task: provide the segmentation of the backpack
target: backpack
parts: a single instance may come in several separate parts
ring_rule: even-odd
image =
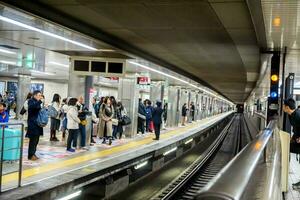
[[[146,119],[151,119],[152,117],[152,108],[151,107],[147,107],[146,110]]]
[[[53,106],[54,105],[49,105],[48,108],[48,115],[52,118],[56,118],[57,117],[59,113],[58,112]]]
[[[47,109],[45,108],[41,108],[38,114],[36,121],[37,125],[41,127],[45,127],[47,125],[49,118],[49,113]]]

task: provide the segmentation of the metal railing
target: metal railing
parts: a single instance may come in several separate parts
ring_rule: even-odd
[[[0,123],[1,138],[0,139],[1,149],[0,162],[0,192],[2,192],[3,180],[3,176],[9,174],[13,173],[18,172],[18,182],[17,187],[21,187],[22,173],[22,168],[23,148],[24,124],[20,122],[15,122],[17,123]],[[18,169],[17,171],[13,171],[3,174],[3,165],[5,161],[19,161],[18,165]],[[19,135],[7,136],[6,133],[7,133],[5,130],[12,126],[20,126],[21,130]],[[14,144],[10,145],[6,142],[10,140],[17,141],[18,145]],[[14,151],[19,151],[19,152],[15,158],[11,157]],[[14,145],[18,146],[16,148],[10,146],[16,146]],[[4,158],[7,157],[9,158]]]
[[[236,200],[241,199],[247,187],[249,181],[253,176],[255,170],[258,165],[260,160],[264,154],[267,155],[268,163],[269,168],[268,173],[267,180],[265,180],[264,188],[260,189],[265,192],[262,199],[280,199],[281,193],[281,175],[277,173],[281,173],[281,147],[277,125],[277,121],[271,121],[267,127],[233,159],[215,176],[209,184],[198,193],[196,199],[206,200],[204,199],[215,200]]]

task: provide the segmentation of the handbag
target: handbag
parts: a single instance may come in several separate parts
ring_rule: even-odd
[[[80,122],[82,126],[83,124],[83,126],[87,125],[87,120],[85,119]]]
[[[26,112],[27,110],[23,107],[25,106],[23,106],[20,112],[20,115],[24,115]]]
[[[119,121],[117,119],[113,118],[112,121],[112,125],[117,126]]]
[[[126,125],[132,124],[131,123],[131,119],[126,115],[125,114],[122,118],[121,124],[125,126]]]

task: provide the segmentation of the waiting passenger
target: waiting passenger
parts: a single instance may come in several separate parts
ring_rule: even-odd
[[[99,120],[96,115],[95,106],[96,105],[97,105],[96,101],[96,97],[95,97],[93,98],[92,99],[92,108],[91,106],[92,111],[91,109],[92,115],[92,123],[91,128],[90,145],[92,146],[96,143],[93,137],[94,128],[94,124],[97,124]],[[99,113],[99,108],[98,111]]]
[[[33,96],[32,98],[28,100],[28,128],[26,136],[29,138],[28,158],[30,160],[34,161],[38,159],[39,159],[36,155],[36,149],[39,142],[39,139],[42,134],[43,136],[43,128],[37,125],[36,121],[40,110],[41,110],[42,106],[42,97],[43,99],[41,92],[37,90],[33,92]]]
[[[300,110],[298,109],[296,109],[296,104],[294,99],[290,98],[285,100],[284,99],[283,111],[288,114],[289,121],[293,128],[293,135],[291,139],[290,146],[290,151],[291,153],[300,154]],[[293,184],[293,189],[300,189],[300,181],[298,182]]]
[[[151,127],[152,118],[153,108],[151,104],[153,103],[149,100],[147,100],[146,103],[146,109],[145,107],[146,115],[146,131],[149,132],[153,132],[153,127]]]
[[[0,102],[0,123],[7,123],[9,120],[9,116],[6,110],[6,106],[5,103]]]
[[[80,148],[85,149],[86,149],[86,126],[87,122],[86,117],[88,112],[88,108],[86,107],[84,103],[84,99],[83,96],[80,96],[77,103],[78,114],[79,112],[78,116],[81,121],[81,123],[79,125],[80,144]]]
[[[195,118],[195,106],[193,102],[191,102],[190,107],[190,122],[195,121],[194,116]]]
[[[61,104],[61,98],[59,94],[54,94],[52,101],[52,104],[50,105],[56,112],[55,111],[56,116],[51,116],[50,133],[50,141],[59,141],[56,136],[56,131],[59,131],[60,124],[60,120]]]
[[[106,139],[108,138],[109,140],[109,145],[113,144],[112,143],[112,118],[114,114],[114,110],[111,104],[110,99],[109,97],[106,97],[100,109],[100,114],[99,112],[100,119],[100,123],[98,131],[98,135],[99,137],[103,137],[103,144],[106,143]]]
[[[162,113],[163,115],[162,103],[159,101],[156,102],[156,107],[154,108],[152,117],[154,125],[155,132],[155,136],[157,136],[153,139],[155,140],[159,140],[160,136],[160,132],[162,121]]]
[[[117,105],[117,114],[118,122],[117,133],[119,133],[119,139],[123,138],[122,137],[123,131],[124,131],[123,129],[123,125],[122,123],[123,117],[127,115],[127,112],[125,108],[122,104],[122,102],[118,102]]]
[[[111,95],[110,100],[114,113],[112,117],[112,131],[113,129],[112,135],[112,139],[117,139],[117,134],[118,122],[116,114],[117,112],[116,113],[117,106],[117,102],[114,96],[112,96]]]
[[[68,103],[68,98],[64,98],[62,102],[62,105],[60,110],[61,110],[62,125],[61,127],[62,135],[62,139],[64,142],[67,128],[67,119]]]
[[[24,126],[25,131],[27,131],[28,126],[27,122],[28,118],[28,102],[30,98],[31,100],[32,94],[30,91],[27,95],[27,96],[22,108],[21,107],[20,115],[21,115],[23,120]]]
[[[77,99],[75,98],[71,98],[68,103],[67,120],[68,137],[67,142],[67,151],[71,152],[75,152],[75,150],[77,146],[77,139],[79,132],[79,125],[81,122],[81,121],[78,116],[78,110],[76,104],[77,106]],[[75,148],[71,148],[72,145]]]
[[[137,133],[141,132],[143,135],[145,131],[144,125],[146,118],[146,112],[145,107],[143,103],[141,98],[139,98],[138,113],[138,120]]]
[[[181,117],[182,115],[182,121],[181,125],[184,126],[185,126],[185,124],[187,120],[187,111],[188,113],[187,103],[183,103],[185,104],[182,106]]]

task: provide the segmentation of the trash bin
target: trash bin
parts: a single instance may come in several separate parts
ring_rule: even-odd
[[[4,142],[3,159],[4,161],[8,161],[19,160],[20,158],[20,152],[22,135],[22,131],[19,129],[15,129],[5,128],[4,131]],[[2,148],[2,136],[3,130],[1,127],[0,134],[0,152]]]

